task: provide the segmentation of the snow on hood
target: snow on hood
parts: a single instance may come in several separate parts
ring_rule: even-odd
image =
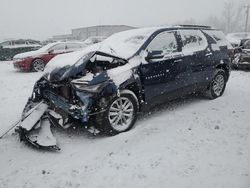
[[[236,39],[236,38],[230,36],[226,36],[227,40],[232,44],[240,45],[241,40],[240,39]]]
[[[140,29],[134,29],[117,33],[111,36],[102,42],[100,43],[94,44],[80,51],[59,55],[54,58],[46,65],[45,72],[50,72],[54,69],[57,68],[61,68],[67,66],[71,66],[75,64],[86,55],[91,52],[99,51],[102,52],[115,56],[119,57],[123,59],[127,59],[134,55],[140,48],[144,43],[158,28],[142,28]]]
[[[31,51],[18,54],[13,57],[13,59],[26,58],[26,57],[37,56],[42,54],[46,52],[43,52],[43,53],[38,50],[34,50],[36,51]]]
[[[52,47],[57,44],[59,44],[59,42],[54,42],[56,43],[52,43],[48,44],[37,50],[33,51],[26,52],[15,55],[13,59],[25,58],[33,56],[39,56],[39,55],[47,53],[48,50]]]

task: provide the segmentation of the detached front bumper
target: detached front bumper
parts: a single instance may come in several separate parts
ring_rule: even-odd
[[[51,125],[48,113],[48,105],[46,104],[42,101],[38,103],[32,103],[30,100],[28,105],[33,106],[32,108],[27,111],[24,112],[19,124],[15,131],[19,133],[20,140],[25,142],[37,148],[43,149],[47,149],[60,150],[57,146],[56,138],[53,135],[50,129]]]

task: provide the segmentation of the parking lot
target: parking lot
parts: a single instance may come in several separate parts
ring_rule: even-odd
[[[227,187],[248,188],[250,183],[250,72],[240,71],[233,71],[223,97],[213,100],[208,100],[202,97],[191,96],[185,99],[179,99],[155,108],[150,112],[140,115],[139,120],[131,131],[113,137],[99,136],[93,136],[89,133],[81,132],[64,132],[60,130],[54,130],[62,151],[58,152],[47,152],[35,150],[19,142],[18,136],[14,134],[9,134],[0,141],[0,187],[16,187],[20,188],[39,187],[127,187],[163,187],[218,188]],[[0,132],[15,122],[20,116],[22,110],[32,90],[34,83],[43,73],[28,73],[18,72],[13,69],[12,62],[0,62],[0,121]]]

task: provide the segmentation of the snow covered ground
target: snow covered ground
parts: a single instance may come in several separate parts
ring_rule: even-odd
[[[191,97],[174,101],[156,108],[149,114],[141,115],[134,129],[129,132],[112,137],[99,136],[95,137],[88,133],[66,132],[56,130],[55,133],[62,151],[58,152],[47,152],[35,150],[19,142],[17,135],[9,134],[0,141],[0,188],[20,188],[43,187],[62,188],[94,187],[121,188],[126,187],[145,188],[162,187],[179,188],[250,188],[250,72],[237,71],[232,74],[225,93],[223,97],[212,101],[199,97]],[[41,75],[41,73],[25,73],[14,71],[11,62],[0,62],[0,133],[18,119],[35,82]]]

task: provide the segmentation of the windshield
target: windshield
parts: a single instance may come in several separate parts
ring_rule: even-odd
[[[108,38],[101,43],[100,50],[103,51],[125,58],[129,58],[135,54],[144,43],[156,29],[157,28],[148,28],[144,29],[135,29],[122,32],[113,35]]]

